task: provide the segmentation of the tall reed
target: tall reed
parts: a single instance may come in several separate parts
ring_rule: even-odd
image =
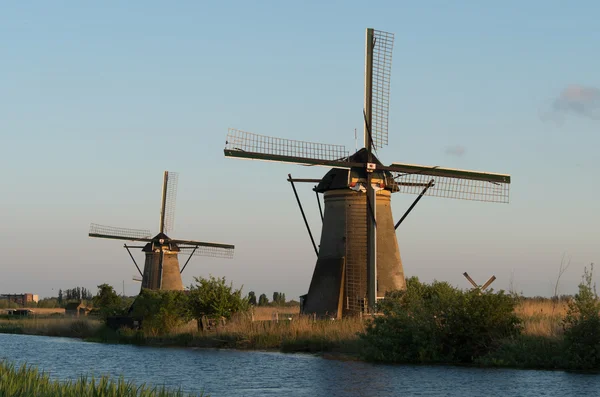
[[[519,316],[523,324],[523,334],[533,336],[539,336],[555,338],[563,336],[563,326],[562,322],[567,310],[568,304],[565,300],[560,301],[549,299],[521,299],[519,303],[515,309],[515,313]]]
[[[99,378],[83,376],[77,380],[61,382],[50,379],[46,373],[39,372],[37,368],[25,365],[18,368],[11,364],[0,362],[0,396],[4,396],[69,397],[134,397],[176,397],[191,396],[192,394],[182,392],[181,389],[171,392],[164,387],[149,387],[144,384],[138,385],[120,378],[116,381],[104,376]]]

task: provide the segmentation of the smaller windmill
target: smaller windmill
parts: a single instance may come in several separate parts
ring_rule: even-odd
[[[184,290],[181,274],[189,262],[192,256],[204,256],[222,258],[233,258],[234,245],[201,241],[177,239],[172,239],[166,234],[173,231],[176,198],[178,179],[178,174],[165,170],[163,184],[161,206],[159,233],[153,237],[149,230],[132,229],[106,226],[91,223],[89,235],[91,237],[134,241],[147,243],[142,246],[133,246],[124,244],[141,277],[142,288],[169,290]],[[129,248],[140,248],[145,254],[144,272],[141,271]],[[184,265],[180,270],[178,255],[184,253],[189,255]]]

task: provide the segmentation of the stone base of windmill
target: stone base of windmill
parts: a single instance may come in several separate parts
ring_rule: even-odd
[[[337,319],[348,316],[359,316],[367,312],[367,269],[366,265],[367,233],[366,221],[367,217],[366,194],[348,189],[327,190],[324,195],[325,210],[319,252],[308,293],[302,299],[302,313],[324,318],[333,318]],[[377,249],[377,296],[384,296],[387,292],[406,288],[404,273],[391,208],[391,192],[381,189],[376,195]]]

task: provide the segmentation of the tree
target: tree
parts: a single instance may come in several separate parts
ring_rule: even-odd
[[[18,305],[14,302],[7,299],[1,299],[0,302],[0,308],[19,308],[19,305]]]
[[[63,294],[61,289],[59,292],[59,298],[62,293],[63,295],[61,301],[68,301],[81,300],[92,301],[93,297],[92,293],[84,287],[75,287],[70,289],[66,289]]]
[[[62,305],[63,301],[63,294],[62,289],[59,289],[58,296],[58,301],[59,305]]]
[[[60,303],[59,303],[57,298],[43,298],[38,301],[37,306],[39,308],[55,308],[60,307]]]
[[[264,293],[260,295],[258,302],[258,306],[263,306],[268,305],[269,302],[267,297]]]
[[[281,306],[285,304],[285,294],[280,292],[274,292],[273,295],[273,304]]]
[[[257,302],[256,296],[254,291],[250,291],[248,294],[248,301],[250,305],[256,306]]]
[[[123,313],[125,308],[123,307],[121,298],[117,294],[114,290],[113,287],[107,284],[102,284],[98,286],[98,291],[97,295],[93,298],[93,302],[94,308],[98,310],[103,318],[113,315],[115,315]]]
[[[210,278],[194,277],[196,284],[190,287],[189,301],[192,314],[194,318],[200,319],[205,315],[209,317],[216,318],[222,317],[229,318],[235,313],[249,310],[248,298],[242,298],[242,288],[237,289],[233,289],[232,284],[226,285],[225,277],[219,278],[208,276]]]

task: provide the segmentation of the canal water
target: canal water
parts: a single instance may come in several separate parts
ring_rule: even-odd
[[[74,379],[82,374],[109,375],[116,378],[120,376],[136,382],[182,389],[187,392],[204,392],[213,397],[238,396],[462,396],[592,396],[600,394],[600,376],[559,371],[544,371],[415,366],[379,365],[357,362],[329,360],[312,355],[204,349],[139,347],[127,345],[113,345],[83,342],[77,339],[0,334],[0,358],[18,364],[26,363],[34,365],[59,380]]]

